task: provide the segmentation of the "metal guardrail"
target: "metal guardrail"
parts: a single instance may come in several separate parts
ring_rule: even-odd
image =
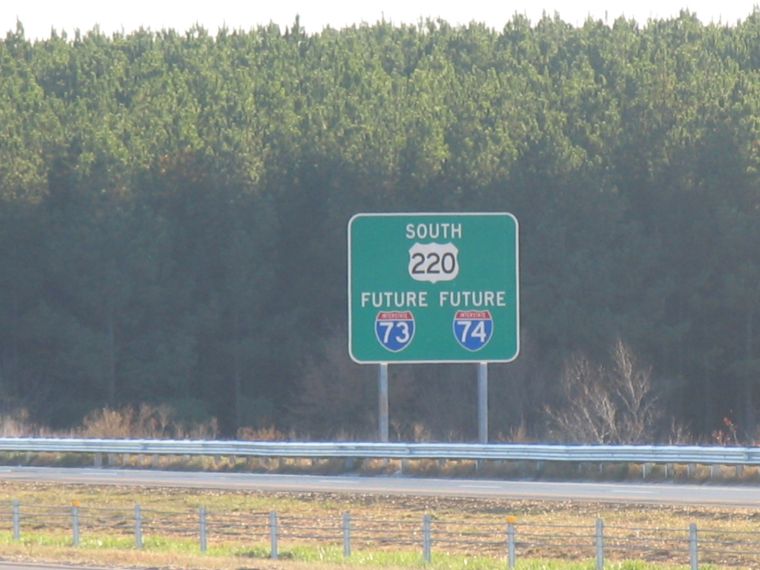
[[[760,464],[760,448],[703,446],[577,445],[513,444],[412,443],[306,442],[270,442],[202,440],[96,439],[52,438],[7,438],[0,438],[0,452],[118,454],[266,457],[285,458],[413,459],[531,461],[593,463],[687,464],[751,466]]]

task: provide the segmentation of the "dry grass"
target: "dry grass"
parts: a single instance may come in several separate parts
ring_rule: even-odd
[[[215,419],[205,423],[190,425],[177,420],[174,416],[173,410],[167,406],[152,406],[145,403],[136,408],[129,406],[115,410],[106,408],[92,412],[85,417],[81,428],[74,430],[73,434],[80,437],[103,438],[198,439],[215,439],[219,433],[218,425]]]
[[[677,545],[613,556],[609,559],[641,558],[653,563],[686,563],[685,538],[689,523],[696,523],[702,532],[722,533],[755,532],[760,528],[760,515],[753,509],[720,507],[638,505],[621,505],[602,503],[522,501],[499,499],[426,497],[401,497],[365,494],[357,495],[338,493],[277,493],[113,486],[62,485],[0,481],[0,505],[16,498],[24,505],[79,505],[83,512],[89,508],[119,509],[128,514],[138,502],[144,510],[180,513],[182,524],[163,526],[160,533],[164,539],[189,542],[183,552],[168,551],[154,546],[138,551],[131,547],[114,550],[109,548],[44,546],[34,542],[3,544],[2,556],[17,559],[102,564],[118,560],[120,565],[165,568],[188,568],[250,569],[351,568],[346,564],[320,564],[318,558],[299,564],[292,560],[274,562],[267,559],[267,540],[264,519],[267,512],[276,511],[291,531],[283,531],[283,551],[287,557],[300,559],[295,546],[317,550],[325,545],[325,541],[287,538],[298,521],[307,521],[311,533],[332,531],[330,545],[337,548],[340,515],[349,511],[358,526],[373,521],[381,525],[386,533],[418,531],[423,513],[432,515],[436,529],[452,532],[456,537],[468,537],[472,533],[492,532],[497,544],[493,550],[478,548],[478,553],[498,559],[503,556],[503,530],[508,519],[516,522],[519,536],[533,535],[535,541],[556,545],[542,548],[521,547],[521,557],[545,557],[578,560],[594,556],[592,547],[575,548],[560,544],[552,537],[561,532],[577,537],[574,542],[592,543],[594,520],[600,518],[604,520],[610,542],[631,533],[657,540],[670,533],[677,535]],[[208,509],[211,532],[208,555],[195,555],[195,538],[183,535],[180,527],[197,529],[197,508],[202,505]],[[758,567],[757,552],[745,556],[704,558],[716,564],[732,562],[742,568]],[[393,552],[400,547],[361,540],[357,535],[356,552]],[[438,542],[434,548],[437,553],[472,554],[466,547],[446,546]],[[217,529],[221,526],[243,529],[239,536],[224,537]],[[131,526],[128,522],[120,531],[128,544]],[[95,534],[92,529],[82,526],[83,541]],[[406,547],[414,556],[419,554],[419,545]],[[261,527],[252,524],[251,516],[258,517]],[[235,550],[245,550],[248,554],[228,555]],[[33,532],[27,529],[21,534],[26,540]]]

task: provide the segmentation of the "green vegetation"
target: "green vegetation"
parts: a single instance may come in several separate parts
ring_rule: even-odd
[[[491,367],[491,432],[507,439],[586,439],[585,433],[550,433],[545,410],[562,421],[567,396],[558,380],[568,360],[604,362],[619,338],[652,370],[651,387],[663,410],[650,433],[623,438],[661,441],[684,433],[725,443],[753,440],[758,422],[760,347],[760,18],[758,9],[735,26],[702,25],[692,13],[643,25],[622,18],[610,24],[590,20],[578,28],[548,15],[534,24],[517,15],[500,30],[430,21],[417,26],[371,25],[309,34],[299,26],[205,32],[144,31],[108,37],[96,31],[30,42],[20,24],[0,41],[0,393],[3,412],[55,429],[79,426],[92,411],[150,404],[163,413],[152,416],[152,433],[167,437],[197,434],[232,436],[269,426],[290,437],[367,437],[375,427],[374,369],[351,364],[346,353],[346,223],[358,211],[512,211],[521,222],[522,355],[514,365]],[[397,366],[391,370],[392,438],[470,439],[475,436],[473,371],[470,367]]]

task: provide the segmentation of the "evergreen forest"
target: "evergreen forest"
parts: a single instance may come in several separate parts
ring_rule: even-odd
[[[358,212],[512,212],[520,222],[521,354],[514,363],[490,366],[490,414],[492,439],[583,440],[589,437],[556,429],[563,410],[605,388],[599,381],[583,393],[566,381],[619,369],[621,345],[647,383],[638,401],[657,407],[643,432],[597,436],[598,441],[755,441],[760,431],[760,10],[756,10],[736,24],[704,24],[688,11],[668,20],[567,23],[557,14],[533,22],[516,14],[500,31],[476,23],[456,27],[439,20],[404,26],[385,22],[310,33],[298,23],[210,33],[198,26],[186,32],[144,30],[107,36],[97,29],[30,40],[19,22],[0,42],[0,414],[25,414],[33,423],[59,429],[77,425],[93,411],[149,404],[190,425],[216,418],[219,437],[237,437],[242,430],[275,429],[291,438],[374,438],[377,420],[376,369],[351,363],[347,349],[346,226]],[[473,440],[477,434],[475,365],[392,365],[390,385],[391,439]],[[630,402],[617,393],[618,414]]]

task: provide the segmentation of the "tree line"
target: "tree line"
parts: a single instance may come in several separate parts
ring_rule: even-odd
[[[607,362],[622,339],[651,370],[651,386],[661,406],[658,422],[683,425],[697,438],[707,438],[729,418],[747,441],[757,435],[760,380],[760,10],[734,25],[703,24],[689,12],[669,20],[565,23],[558,14],[533,22],[517,15],[499,31],[477,23],[454,27],[439,19],[414,26],[383,22],[309,34],[298,24],[241,30],[140,31],[107,36],[96,29],[31,41],[20,23],[0,43],[0,403],[5,414],[26,410],[35,421],[52,426],[74,425],[93,410],[145,403],[168,406],[184,422],[218,419],[222,435],[233,436],[240,427],[276,426],[285,432],[316,437],[372,435],[376,408],[373,369],[351,364],[346,351],[346,223],[354,213],[406,211],[510,211],[520,220],[522,354],[514,364],[491,366],[491,433],[552,439],[549,419],[571,404],[560,380],[572,361]],[[474,371],[465,366],[397,366],[391,372],[391,419],[394,437],[472,438],[476,434]],[[659,426],[647,438],[665,437]]]

